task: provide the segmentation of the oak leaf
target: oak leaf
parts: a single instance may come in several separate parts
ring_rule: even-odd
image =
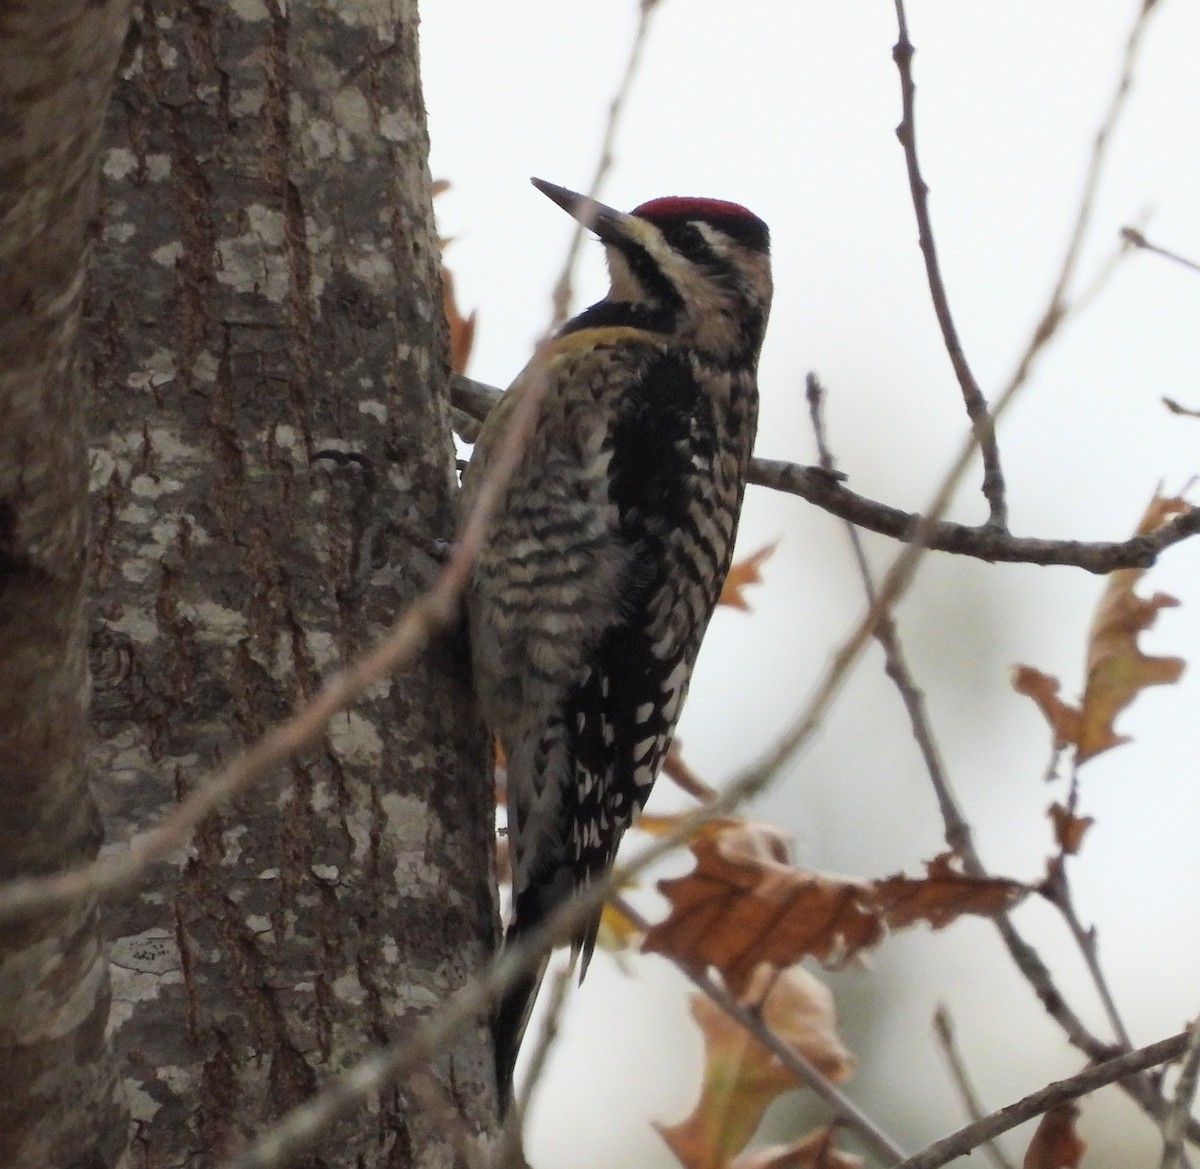
[[[741,823],[693,841],[690,847],[696,859],[694,870],[682,877],[660,881],[657,886],[672,904],[668,916],[649,930],[642,949],[672,956],[691,968],[717,967],[733,994],[742,995],[759,963],[767,962],[782,970],[809,955],[833,965],[882,940],[885,927],[868,902],[868,884],[797,869],[786,863],[786,846],[779,835],[761,827]]]
[[[1013,668],[1012,685],[1016,692],[1031,697],[1039,707],[1050,726],[1053,734],[1055,750],[1060,750],[1076,744],[1079,738],[1082,714],[1079,708],[1068,704],[1058,697],[1060,682],[1055,678],[1029,666],[1019,665]]]
[[[751,606],[744,596],[744,590],[749,586],[762,583],[761,567],[774,553],[779,541],[775,541],[733,564],[729,570],[719,595],[718,604],[749,611]]]
[[[991,916],[1010,908],[1027,894],[1028,888],[1020,883],[1001,878],[975,876],[961,871],[956,853],[947,851],[926,862],[925,878],[915,878],[900,874],[874,882],[873,899],[882,917],[891,929],[902,928],[922,921],[939,930],[963,914]]]
[[[1161,609],[1179,604],[1176,599],[1160,592],[1148,598],[1138,595],[1133,589],[1147,570],[1140,568],[1119,569],[1110,574],[1094,614],[1088,639],[1084,695],[1078,707],[1069,705],[1057,697],[1059,681],[1027,666],[1017,666],[1012,680],[1015,689],[1035,699],[1051,726],[1057,746],[1075,746],[1077,763],[1084,762],[1109,749],[1129,741],[1115,731],[1115,718],[1147,686],[1176,683],[1186,664],[1178,657],[1155,657],[1143,653],[1138,643],[1139,635],[1151,627]],[[1156,493],[1137,527],[1137,535],[1150,533],[1174,516],[1192,510],[1188,503],[1180,497],[1163,497]]]
[[[679,1161],[689,1169],[721,1169],[746,1146],[757,1128],[766,1108],[779,1094],[800,1086],[800,1080],[768,1048],[706,996],[696,993],[691,1000],[692,1014],[701,1030],[706,1048],[701,1092],[690,1116],[676,1126],[655,1125]],[[854,1062],[837,1036],[832,994],[813,975],[799,968],[780,973],[767,966],[760,966],[749,981],[743,1001],[757,1005],[764,1025],[832,1080],[842,1080],[850,1074]]]
[[[1075,1121],[1079,1114],[1079,1107],[1073,1102],[1068,1101],[1056,1105],[1043,1115],[1027,1150],[1023,1163],[1023,1169],[1076,1169],[1087,1145],[1078,1135],[1075,1129]]]
[[[763,826],[724,821],[716,830],[690,843],[697,864],[688,874],[657,883],[671,905],[667,917],[648,930],[642,950],[667,954],[692,969],[717,968],[734,995],[743,995],[756,968],[763,961],[783,970],[809,955],[828,965],[841,964],[882,940],[889,928],[901,928],[922,920],[937,929],[964,913],[991,915],[1008,908],[1028,892],[1027,887],[1009,880],[971,876],[958,869],[953,854],[945,853],[928,862],[926,875],[918,879],[900,874],[876,881],[830,876],[788,865],[785,839]]]

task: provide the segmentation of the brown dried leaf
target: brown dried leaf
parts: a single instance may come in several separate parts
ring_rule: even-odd
[[[457,302],[453,275],[443,261],[441,270],[443,309],[449,332],[449,353],[451,370],[456,373],[465,373],[473,347],[477,315],[474,311],[466,318],[460,310]],[[432,182],[432,194],[435,198],[451,188],[449,180],[439,179]],[[444,237],[439,237],[438,244],[440,251],[444,252],[451,240]]]
[[[863,1158],[837,1150],[834,1146],[835,1130],[827,1126],[812,1131],[790,1144],[764,1147],[741,1154],[729,1163],[728,1169],[861,1169]]]
[[[1079,1107],[1073,1102],[1065,1102],[1055,1106],[1043,1115],[1024,1158],[1023,1169],[1076,1169],[1087,1145],[1078,1135],[1075,1129],[1075,1121],[1079,1114]]]
[[[647,931],[642,950],[667,954],[696,970],[715,966],[733,993],[743,995],[758,964],[766,962],[781,970],[810,955],[827,964],[840,964],[882,940],[888,927],[900,928],[923,920],[938,929],[963,913],[990,915],[1010,907],[1028,891],[1025,886],[1004,879],[971,877],[957,868],[953,854],[946,853],[929,862],[923,879],[897,875],[875,882],[828,876],[787,865],[785,839],[762,826],[732,822],[690,844],[697,865],[683,877],[660,881],[658,887],[672,905],[667,917]]]
[[[1074,855],[1078,853],[1087,832],[1094,822],[1094,818],[1089,816],[1081,817],[1076,816],[1060,803],[1056,802],[1048,809],[1048,814],[1053,824],[1056,842],[1063,853]]]
[[[1059,681],[1027,666],[1016,667],[1012,684],[1017,691],[1033,697],[1049,721],[1058,747],[1074,745],[1078,764],[1128,741],[1128,737],[1115,733],[1114,719],[1146,686],[1177,683],[1186,663],[1178,657],[1152,657],[1141,652],[1138,636],[1152,626],[1160,609],[1177,605],[1177,599],[1158,592],[1148,599],[1135,594],[1134,587],[1147,570],[1136,568],[1111,572],[1094,614],[1088,640],[1085,689],[1080,707],[1070,706],[1057,697]],[[1184,499],[1155,494],[1136,531],[1140,535],[1153,531],[1174,516],[1192,510]]]
[[[443,296],[443,307],[449,330],[450,361],[452,371],[456,373],[465,373],[473,347],[477,315],[474,311],[467,317],[463,316],[458,306],[455,295],[454,280],[450,270],[443,265],[442,270]]]
[[[1078,708],[1067,704],[1057,697],[1061,685],[1057,679],[1029,666],[1019,665],[1013,668],[1012,685],[1016,692],[1031,697],[1037,704],[1049,723],[1053,733],[1055,749],[1062,749],[1077,743],[1082,715]]]
[[[655,1125],[680,1162],[689,1169],[720,1169],[747,1145],[768,1105],[781,1093],[801,1085],[797,1077],[753,1035],[704,995],[696,994],[691,997],[692,1012],[701,1030],[706,1048],[701,1092],[691,1115],[677,1126]],[[813,1063],[833,1081],[848,1077],[854,1063],[836,1035],[833,1001],[828,989],[808,972],[798,968],[780,974],[765,965],[756,971],[747,988],[747,1001],[760,1003],[763,1024]]]
[[[1114,732],[1114,719],[1146,686],[1176,683],[1184,670],[1183,659],[1154,657],[1143,654],[1137,642],[1139,634],[1152,626],[1160,609],[1177,605],[1177,599],[1158,592],[1148,599],[1138,596],[1133,588],[1145,573],[1146,569],[1124,569],[1111,573],[1093,619],[1087,654],[1087,678],[1082,705],[1082,719],[1077,745],[1079,763],[1129,739]],[[1137,529],[1137,534],[1149,533],[1176,515],[1191,509],[1181,497],[1165,497],[1155,494]]]
[[[775,541],[732,565],[727,575],[717,603],[749,612],[750,606],[744,595],[744,590],[749,586],[762,583],[761,567],[773,554],[779,541]]]
[[[922,921],[939,930],[963,914],[991,916],[1010,908],[1029,891],[1020,883],[1000,878],[978,877],[962,872],[957,854],[947,851],[926,862],[926,877],[922,879],[898,874],[875,883],[874,898],[882,917],[891,928],[902,928]]]
[[[785,863],[786,848],[781,837],[760,826],[740,824],[695,840],[690,846],[697,866],[684,877],[660,881],[658,887],[672,904],[668,917],[648,930],[642,949],[671,955],[692,968],[716,967],[735,996],[743,994],[757,966],[764,961],[783,970],[809,954],[827,963],[842,962],[864,948],[878,944],[885,928],[869,902],[870,885],[798,869]]]

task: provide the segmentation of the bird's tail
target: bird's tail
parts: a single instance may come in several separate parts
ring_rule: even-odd
[[[494,1046],[497,1088],[501,1116],[507,1112],[513,1099],[513,1077],[518,1054],[548,962],[548,955],[543,957],[534,969],[524,974],[512,985],[498,1004],[492,1016],[492,1030]],[[511,930],[505,945],[512,945],[516,940]]]

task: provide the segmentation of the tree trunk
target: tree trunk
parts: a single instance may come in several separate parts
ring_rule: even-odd
[[[90,861],[100,841],[96,812],[86,784],[87,669],[83,595],[86,566],[86,454],[79,332],[84,264],[95,199],[94,165],[105,106],[127,19],[127,3],[74,0],[13,0],[0,18],[0,881]],[[104,1035],[111,995],[94,901],[0,929],[0,1164],[7,1169],[114,1165],[124,1148],[126,1124],[117,1071]]]
[[[97,390],[93,435],[95,776],[110,840],[121,841],[164,812],[232,754],[279,720],[381,633],[438,569],[429,538],[451,539],[455,459],[447,423],[445,337],[417,56],[415,0],[250,0],[213,5],[145,0],[109,121],[103,164],[102,249],[90,301],[90,343]],[[324,742],[207,823],[185,854],[157,867],[143,889],[105,911],[114,971],[114,1031],[144,1164],[216,1163],[378,1045],[395,1040],[482,965],[495,943],[491,861],[493,805],[486,749],[458,638],[448,637],[410,671],[382,682],[331,726]],[[485,1131],[494,1119],[489,1052],[482,1025],[445,1053],[415,1103],[403,1084],[326,1135],[304,1163],[332,1167],[445,1165],[458,1158],[455,1141]],[[328,447],[355,454],[341,464],[313,457]]]

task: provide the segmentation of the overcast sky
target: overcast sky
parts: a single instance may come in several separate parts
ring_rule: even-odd
[[[890,2],[661,0],[602,198],[620,208],[671,193],[742,201],[772,225],[777,293],[761,369],[760,454],[808,463],[815,457],[802,403],[804,374],[814,369],[828,386],[831,441],[854,490],[911,510],[923,508],[962,439],[966,420],[930,307],[895,126],[901,118]],[[946,281],[967,354],[986,393],[1003,384],[1046,302],[1076,210],[1092,138],[1114,87],[1135,4],[1116,0],[912,0],[909,15],[918,88],[918,137]],[[530,175],[585,189],[636,20],[636,0],[432,0],[424,5],[423,51],[435,174],[454,183],[437,204],[463,306],[480,312],[473,376],[503,386],[518,372],[549,317],[549,293],[569,238],[570,220],[528,184]],[[1168,414],[1163,394],[1200,408],[1200,276],[1152,255],[1134,254],[1046,356],[999,431],[1016,533],[1112,540],[1128,534],[1159,480],[1176,490],[1200,467],[1200,421]],[[1076,570],[997,566],[935,555],[925,562],[900,621],[951,774],[996,871],[1036,881],[1051,845],[1044,808],[1063,793],[1043,783],[1049,735],[1031,704],[1008,687],[1010,665],[1021,660],[1061,676],[1068,697],[1080,690],[1085,632],[1102,583]],[[1136,1043],[1164,1037],[1200,1011],[1197,828],[1200,823],[1200,672],[1194,664],[1181,685],[1146,693],[1119,725],[1137,740],[1084,768],[1082,809],[1098,821],[1072,874],[1082,914],[1100,926],[1103,962]],[[1009,964],[988,924],[967,922],[935,936],[921,930],[887,941],[869,969],[830,976],[860,1068],[849,1090],[913,1150],[963,1121],[928,1026],[936,1003],[948,1003],[987,1105],[993,1108],[1081,1067]],[[750,489],[739,550],[780,540],[752,617],[726,610],[715,618],[680,732],[689,762],[716,783],[754,759],[799,709],[831,652],[862,612],[862,600],[841,528],[809,505]],[[679,1120],[696,1092],[699,1049],[680,984],[657,958],[642,961],[633,980],[600,955],[575,1001],[533,1121],[532,1163],[564,1169],[673,1164],[645,1119]],[[872,654],[843,695],[815,743],[753,812],[787,827],[801,863],[862,876],[916,870],[943,846],[935,805],[897,700]],[[1096,207],[1080,274],[1085,285],[1132,222],[1158,243],[1200,258],[1200,5],[1159,0]],[[1168,552],[1143,586],[1180,597],[1145,642],[1149,650],[1195,658],[1200,652],[1200,544]],[[1151,1132],[1115,1092],[1086,1113],[1090,1167],[1158,1163]],[[1048,908],[1030,903],[1017,914],[1080,1011],[1103,1033],[1102,1018],[1065,931]],[[583,306],[604,292],[599,246],[591,243],[577,284]],[[955,516],[974,523],[985,516],[974,473],[956,499]],[[870,555],[883,567],[896,547],[873,538]]]

